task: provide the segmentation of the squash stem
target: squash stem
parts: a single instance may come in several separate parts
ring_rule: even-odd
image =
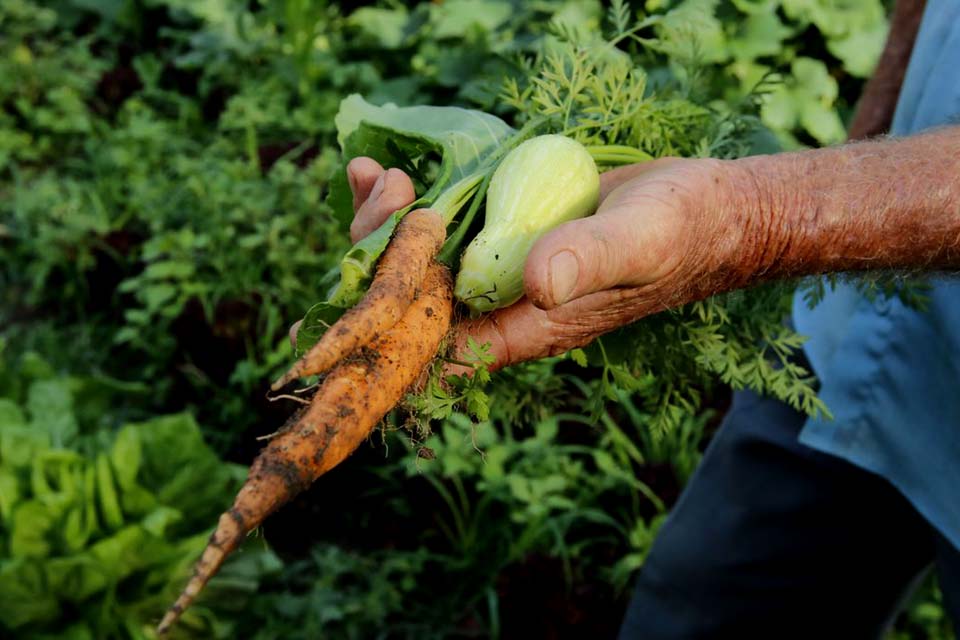
[[[482,176],[482,181],[479,185],[470,206],[461,220],[453,234],[448,239],[441,250],[438,260],[449,266],[453,266],[454,261],[460,258],[458,254],[467,232],[484,198],[494,171],[491,169]]]
[[[586,147],[588,151],[598,166],[609,167],[650,161],[654,159],[651,155],[639,149],[623,145],[594,145]]]
[[[442,192],[429,206],[443,217],[445,223],[449,225],[463,207],[477,191],[484,178],[484,172],[477,172],[460,180]]]

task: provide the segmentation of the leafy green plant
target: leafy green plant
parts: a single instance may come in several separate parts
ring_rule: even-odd
[[[189,415],[179,414],[123,425],[118,431],[104,422],[104,410],[121,394],[145,394],[146,388],[109,379],[58,377],[37,356],[29,356],[15,370],[0,362],[0,559],[0,629],[23,638],[57,635],[72,638],[151,638],[151,626],[189,569],[187,559],[205,544],[207,521],[243,478],[243,467],[222,463],[202,441],[199,428]],[[278,568],[278,560],[264,547],[238,559],[184,628],[181,637],[230,637],[232,626],[225,613],[255,593],[261,576]]]
[[[761,118],[778,136],[782,144],[792,148],[802,143],[829,144],[842,141],[845,136],[844,119],[857,96],[856,92],[841,96],[840,81],[856,87],[871,73],[884,44],[887,28],[886,12],[882,0],[866,0],[854,3],[839,3],[826,0],[702,0],[686,1],[652,0],[646,3],[651,9],[678,8],[656,27],[660,33],[697,32],[696,46],[674,47],[664,52],[676,63],[697,59],[717,65],[724,71],[714,80],[722,85],[727,100],[735,99],[763,87]]]
[[[408,637],[438,637],[436,626],[441,620],[418,618],[410,613],[414,610],[426,617],[435,606],[428,602],[416,602],[420,584],[429,577],[430,555],[426,548],[364,553],[322,542],[311,549],[309,556],[288,565],[282,574],[268,584],[270,592],[254,600],[251,613],[258,623],[258,629],[249,637],[259,640],[269,640],[280,637],[296,640],[309,640],[320,636],[337,638]]]

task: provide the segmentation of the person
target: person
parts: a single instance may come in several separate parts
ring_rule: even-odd
[[[911,586],[935,563],[947,608],[960,623],[960,358],[960,284],[935,274],[960,269],[960,127],[948,123],[960,114],[960,2],[940,0],[898,0],[891,18],[891,31],[875,75],[867,84],[851,128],[851,138],[868,138],[892,126],[893,135],[829,148],[731,160],[665,159],[603,173],[600,204],[596,215],[555,228],[535,244],[524,266],[525,297],[516,304],[464,325],[460,333],[491,344],[497,367],[560,353],[644,316],[718,293],[772,279],[877,269],[931,272],[930,308],[923,314],[894,299],[867,299],[851,285],[838,285],[813,311],[796,302],[793,322],[810,339],[803,354],[819,378],[821,395],[836,419],[809,419],[777,401],[740,391],[687,488],[662,528],[642,570],[621,631],[621,638],[859,638],[881,636]],[[358,240],[415,198],[412,183],[403,172],[357,157],[347,167],[356,213],[350,235]]]

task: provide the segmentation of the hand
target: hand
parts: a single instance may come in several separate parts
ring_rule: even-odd
[[[667,159],[619,168],[601,175],[601,203],[596,215],[559,226],[537,241],[526,261],[524,276],[526,296],[510,307],[459,324],[455,340],[461,353],[469,336],[481,344],[490,343],[496,367],[561,353],[587,344],[599,335],[649,315],[744,284],[750,274],[737,250],[746,231],[739,226],[735,176],[723,161]],[[412,182],[400,169],[385,169],[369,158],[355,158],[346,168],[354,197],[355,218],[351,226],[351,237],[355,242],[378,227],[391,213],[416,199]]]

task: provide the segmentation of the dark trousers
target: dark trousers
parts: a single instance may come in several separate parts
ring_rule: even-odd
[[[917,577],[935,564],[948,609],[957,627],[960,622],[960,552],[937,533],[889,482],[840,459],[813,450],[796,441],[805,418],[780,402],[740,392],[701,464],[661,531],[643,568],[620,634],[621,640],[687,640],[703,638],[852,638],[878,638]]]

